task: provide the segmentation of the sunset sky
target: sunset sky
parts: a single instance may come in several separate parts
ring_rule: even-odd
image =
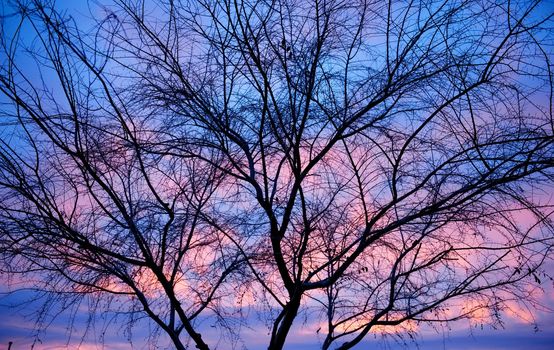
[[[61,57],[55,64],[47,49],[30,59],[24,47],[42,47],[32,25],[20,24],[8,0],[0,0],[1,38],[12,36],[21,47],[0,46],[0,98],[0,156],[0,198],[0,226],[0,246],[5,243],[7,259],[26,272],[0,275],[0,349],[27,350],[171,349],[191,334],[188,317],[211,349],[266,349],[274,335],[291,304],[294,322],[284,350],[321,350],[327,328],[340,334],[331,349],[371,329],[355,349],[410,350],[554,350],[554,267],[551,230],[554,200],[551,153],[554,137],[552,75],[548,92],[544,64],[552,66],[549,54],[536,48],[540,39],[552,45],[554,32],[540,31],[521,46],[510,21],[505,43],[514,36],[514,61],[498,36],[505,23],[487,13],[504,13],[503,4],[482,10],[468,6],[468,13],[435,19],[431,7],[412,14],[411,5],[388,15],[401,21],[395,59],[389,58],[393,30],[380,30],[389,19],[376,10],[373,18],[379,25],[364,27],[365,16],[344,4],[344,31],[330,46],[328,58],[319,52],[320,41],[286,40],[268,30],[267,58],[262,54],[251,62],[228,52],[235,42],[217,30],[232,27],[232,18],[219,21],[217,11],[196,23],[211,23],[221,39],[224,65],[219,66],[219,53],[206,38],[185,26],[178,29],[171,16],[167,26],[156,21],[160,6],[149,12],[158,31],[174,35],[175,56],[183,57],[174,71],[194,78],[175,79],[167,51],[149,51],[151,39],[134,33],[125,21],[85,0],[56,0],[56,9],[75,18],[75,30],[85,33],[101,15],[106,17],[84,49],[96,48],[90,58],[77,49],[57,52]],[[432,35],[421,29],[422,45],[414,38],[413,57],[403,53],[402,44],[411,47],[410,29],[417,33],[427,16],[440,24]],[[36,103],[61,100],[46,107],[44,122],[20,106],[18,93]],[[543,1],[529,21],[549,16],[552,23],[554,4]],[[48,254],[36,247],[51,247],[54,256],[34,271],[35,255]],[[279,66],[259,83],[251,66]],[[185,86],[168,93],[143,76]],[[9,162],[21,162],[31,185],[16,186],[20,169]],[[267,122],[274,109],[296,116],[289,119]],[[475,18],[482,20],[476,28],[461,28],[458,23]],[[74,303],[63,295],[92,293],[98,293]],[[68,78],[55,70],[76,59]],[[504,80],[486,90],[496,68]],[[297,61],[329,58],[313,64],[313,72]],[[240,340],[221,331],[226,327],[240,331]],[[297,132],[296,108],[306,112]],[[14,66],[5,62],[6,51],[19,59]],[[268,103],[270,87],[282,101]],[[36,286],[58,291],[46,298]],[[74,47],[60,39],[49,47]],[[22,225],[28,217],[38,217],[36,225]],[[151,312],[168,333],[147,316],[145,308]],[[118,32],[106,42],[100,37],[111,30]],[[340,40],[347,33],[352,41],[350,49]],[[83,105],[72,109],[72,92]],[[431,323],[461,315],[467,319]],[[533,296],[535,300],[513,300],[519,295]],[[58,88],[75,83],[75,92]],[[375,34],[359,40],[363,29]],[[238,61],[228,76],[228,61]],[[502,305],[498,315],[493,308],[481,305]],[[359,29],[350,15],[360,15]],[[433,322],[413,321],[431,315]],[[293,10],[289,14],[295,21],[302,17]],[[29,241],[30,254],[19,247]],[[191,42],[178,48],[183,36]],[[36,95],[24,88],[38,86]],[[290,29],[293,39],[302,29]],[[530,94],[522,96],[511,84]],[[465,66],[466,55],[476,60]],[[256,51],[237,44],[238,50]],[[482,44],[474,50],[469,43]]]

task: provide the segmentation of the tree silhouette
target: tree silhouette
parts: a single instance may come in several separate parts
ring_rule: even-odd
[[[150,5],[142,1],[118,0],[95,9],[95,25],[90,30],[48,1],[14,1],[3,19],[0,89],[3,95],[0,153],[0,265],[7,276],[32,276],[32,286],[56,298],[108,299],[133,320],[147,315],[177,348],[215,348],[201,330],[202,319],[216,319],[220,332],[239,336],[252,311],[268,322],[268,349],[282,349],[298,316],[304,314],[323,348],[350,349],[367,335],[391,329],[415,333],[420,322],[447,322],[479,315],[495,318],[515,299],[534,305],[533,290],[541,281],[541,267],[553,243],[552,205],[548,197],[554,174],[554,127],[551,66],[552,20],[543,2],[452,1],[288,0],[161,1]]]

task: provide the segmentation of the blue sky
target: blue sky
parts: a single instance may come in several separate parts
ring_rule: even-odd
[[[36,349],[71,349],[80,348],[84,350],[97,349],[150,349],[152,344],[148,344],[148,335],[153,331],[145,321],[132,328],[132,343],[128,340],[129,330],[123,323],[110,323],[111,314],[98,314],[94,327],[90,327],[86,338],[82,337],[88,315],[86,303],[80,306],[73,323],[69,323],[70,317],[68,310],[60,315],[43,331],[37,334],[35,328],[36,312],[40,303],[27,301],[34,295],[28,291],[2,297],[0,304],[0,349],[4,349],[11,340],[14,344],[12,350],[27,349],[34,343]],[[436,330],[428,326],[423,327],[420,333],[413,339],[407,336],[401,341],[389,336],[384,338],[378,335],[369,335],[367,340],[356,348],[361,349],[369,348],[379,350],[408,350],[431,349],[458,350],[508,350],[512,349],[541,350],[553,349],[554,343],[554,313],[535,310],[536,325],[505,316],[505,327],[495,329],[490,325],[471,324],[467,321],[461,321],[450,324],[450,329],[438,326]],[[247,349],[263,349],[267,346],[266,333],[262,325],[253,319],[252,330],[245,329],[242,343],[237,343],[237,349],[246,344]],[[299,319],[285,349],[292,350],[313,350],[320,349],[319,339],[299,335],[302,326]],[[227,340],[219,340],[212,328],[206,325],[203,330],[205,337],[214,349],[226,350],[232,348]],[[554,297],[554,287],[550,284],[544,283],[543,303],[553,305]],[[161,337],[159,349],[170,349]],[[99,341],[105,331],[104,346]]]

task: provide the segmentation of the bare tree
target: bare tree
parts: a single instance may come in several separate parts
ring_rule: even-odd
[[[554,173],[554,126],[551,71],[552,19],[542,1],[338,1],[251,0],[146,2],[118,0],[97,8],[95,26],[88,31],[49,1],[13,2],[9,21],[19,21],[14,30],[3,29],[0,89],[4,96],[2,141],[0,147],[0,248],[4,273],[36,276],[36,288],[55,294],[117,299],[120,311],[148,316],[182,350],[191,342],[199,349],[210,349],[210,339],[202,338],[199,319],[216,318],[221,330],[240,337],[240,323],[249,321],[246,310],[255,310],[269,322],[269,349],[282,349],[296,319],[304,312],[324,348],[354,348],[367,334],[401,326],[414,333],[419,322],[445,322],[474,317],[477,309],[496,318],[515,299],[534,303],[532,288],[540,284],[542,263],[548,258],[553,243],[552,206],[548,196]]]

